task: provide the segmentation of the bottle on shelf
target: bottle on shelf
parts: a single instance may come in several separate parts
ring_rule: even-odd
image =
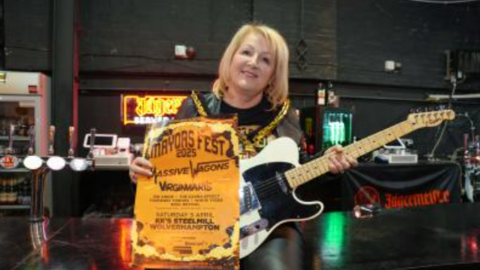
[[[22,194],[21,197],[21,204],[25,205],[29,205],[31,202],[31,179],[29,178],[25,178],[21,185],[21,189],[20,193]]]
[[[5,180],[4,178],[0,178],[0,205],[2,205],[6,204],[6,200],[5,185]]]
[[[5,185],[4,192],[4,204],[9,205],[12,203],[11,200],[12,192],[13,192],[11,184],[11,177],[9,177],[4,179],[4,187]]]

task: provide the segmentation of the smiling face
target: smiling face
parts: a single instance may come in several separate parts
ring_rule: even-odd
[[[274,108],[282,104],[287,100],[289,84],[288,82],[289,56],[288,46],[285,40],[278,31],[265,25],[259,24],[245,24],[236,32],[225,51],[221,59],[218,72],[218,78],[216,79],[212,90],[216,97],[222,99],[229,104],[237,108],[248,108],[257,104],[261,101],[262,97],[266,97]]]
[[[263,36],[255,33],[250,33],[245,38],[237,50],[234,54],[229,68],[230,80],[228,83],[228,92],[235,97],[239,97],[250,100],[261,100],[263,92],[271,81],[274,69],[275,60],[269,44]]]

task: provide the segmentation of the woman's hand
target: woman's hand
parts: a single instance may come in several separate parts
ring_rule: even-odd
[[[132,182],[136,184],[137,182],[138,175],[150,176],[152,175],[151,170],[153,167],[151,163],[149,161],[142,157],[136,157],[132,162],[129,167],[129,174]]]
[[[329,169],[330,172],[335,174],[342,173],[346,170],[357,166],[358,164],[357,160],[354,158],[345,154],[343,147],[339,145],[335,145],[326,150],[325,155],[330,155],[329,160],[330,161],[328,165]]]

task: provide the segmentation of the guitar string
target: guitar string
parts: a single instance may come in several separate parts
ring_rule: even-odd
[[[349,145],[343,150],[347,153],[352,153],[356,152],[355,156],[359,156],[359,153],[364,152],[369,152],[369,148],[373,148],[378,145],[381,140],[376,139],[372,140],[372,138],[365,138],[368,140],[362,140],[355,144]],[[313,177],[308,177],[311,179],[319,177],[327,172],[323,172],[322,173],[322,168],[328,168],[328,165],[323,164],[326,163],[330,157],[334,156],[334,153],[330,153],[323,156],[316,160],[311,161],[312,163],[308,162],[300,167],[292,168],[291,170],[302,168],[306,166],[312,166],[315,168],[310,168],[307,173],[312,170],[315,175],[317,171],[321,172],[321,173]],[[273,177],[266,179],[255,186],[255,191],[258,193],[265,193],[273,190],[274,191],[278,190],[278,186],[279,184],[276,177]],[[292,188],[289,183],[285,176],[285,172],[283,172],[284,177],[283,178],[286,183],[290,189]],[[380,135],[380,133],[385,133],[383,131],[375,135]],[[389,137],[392,132],[388,132]]]
[[[307,172],[302,175],[308,174],[311,170],[315,177],[308,176],[309,179],[313,179],[319,177],[324,174],[328,171],[328,166],[324,163],[328,162],[329,158],[334,156],[336,153],[329,153],[315,160],[306,163],[299,167],[293,168],[287,171],[303,168],[304,170],[306,165],[314,168],[309,168]],[[368,140],[362,140],[356,143],[345,147],[344,151],[347,155],[349,154],[355,157],[361,156],[361,153],[365,153],[376,147],[380,143],[381,145],[381,140],[369,138],[365,138]],[[255,190],[258,192],[268,192],[270,188],[274,190],[278,189],[278,182],[276,177],[266,179],[255,186]],[[282,172],[284,180],[291,190],[292,188],[285,175],[286,172]],[[387,135],[391,135],[390,131]],[[307,181],[301,181],[305,183]],[[322,171],[326,169],[326,171]]]
[[[343,150],[347,153],[352,153],[356,152],[355,156],[359,156],[363,153],[367,153],[385,143],[401,136],[400,136],[394,132],[399,132],[403,135],[407,134],[415,130],[410,126],[406,125],[406,122],[401,122],[384,130],[374,134],[366,138],[348,146]],[[254,187],[258,197],[267,198],[278,193],[282,190],[277,177],[270,177],[261,182]],[[317,164],[314,169],[318,170],[318,165],[323,166],[322,164],[335,154],[331,153],[332,154],[327,154],[318,159],[313,161],[321,164]],[[283,176],[282,179],[291,190],[292,188],[285,175],[286,172],[282,172]],[[320,173],[320,174],[310,179],[317,178],[325,173]],[[302,167],[311,163],[310,162],[303,165]],[[301,167],[300,167],[290,169],[293,170]]]
[[[327,154],[321,157],[317,160],[314,160],[302,165],[301,167],[294,168],[290,169],[293,170],[307,166],[314,166],[314,168],[312,168],[308,171],[321,171],[323,166],[323,168],[328,168],[328,165],[323,164],[328,161],[328,159],[334,155],[332,152],[331,154]],[[344,151],[347,152],[355,152],[359,153],[359,150],[366,149],[365,145],[366,141],[361,140],[355,144],[350,145],[346,147],[345,147]],[[266,183],[261,183],[257,186],[260,188],[268,188],[268,186],[272,184],[272,183],[268,182]],[[321,176],[324,172],[315,177],[313,178]],[[379,141],[380,140],[376,140],[372,142],[375,143]],[[356,147],[356,145],[361,145],[360,147]],[[274,185],[276,183],[274,182],[273,182]],[[368,143],[371,144],[373,143]],[[288,179],[287,182],[288,184]]]
[[[272,192],[272,191],[276,192],[277,190],[281,190],[281,186],[282,184],[278,181],[278,177],[274,176],[263,180],[263,181],[254,186],[255,187],[255,191],[258,193],[268,194],[268,192]],[[320,163],[325,163],[328,158],[334,155],[332,154],[326,154],[320,158],[315,162]],[[285,172],[282,172],[282,176],[281,180],[284,181],[285,185],[291,190],[292,188],[285,175]],[[315,169],[319,171],[323,171],[322,170],[318,168],[326,165],[316,164]],[[304,167],[306,164],[300,167],[289,169],[293,170]],[[318,177],[324,174],[324,172],[321,173],[314,177]]]
[[[267,198],[282,192],[281,183],[278,181],[278,177],[271,177],[266,179],[254,186],[257,197]],[[321,173],[313,177],[308,177],[309,179],[313,179],[321,176],[327,172],[322,172],[322,168],[328,168],[328,165],[325,165],[329,158],[334,156],[334,153],[329,153],[312,162],[318,163],[319,164],[314,164],[314,168],[309,171],[320,171]],[[379,142],[370,143],[367,141],[361,142],[364,140],[358,142],[358,144],[346,146],[344,150],[347,153],[352,153],[357,152],[356,157],[359,153],[364,152],[370,147],[372,147],[372,144],[376,144]],[[282,176],[281,180],[285,182],[289,189],[289,193],[293,190],[285,174],[287,172],[282,172]],[[306,165],[311,163],[307,163],[299,167],[293,168],[287,171],[303,168]],[[358,148],[357,145],[362,145]],[[366,143],[370,146],[365,145]],[[316,172],[312,173],[317,174]]]

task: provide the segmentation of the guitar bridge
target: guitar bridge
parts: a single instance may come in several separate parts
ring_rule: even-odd
[[[251,211],[261,209],[261,206],[257,196],[253,187],[251,183],[247,182],[245,186],[243,186],[240,190],[240,214],[242,215]]]
[[[240,238],[242,239],[245,237],[255,234],[260,231],[263,230],[265,230],[268,226],[268,220],[266,219],[261,219],[253,223],[243,227],[240,230]]]

